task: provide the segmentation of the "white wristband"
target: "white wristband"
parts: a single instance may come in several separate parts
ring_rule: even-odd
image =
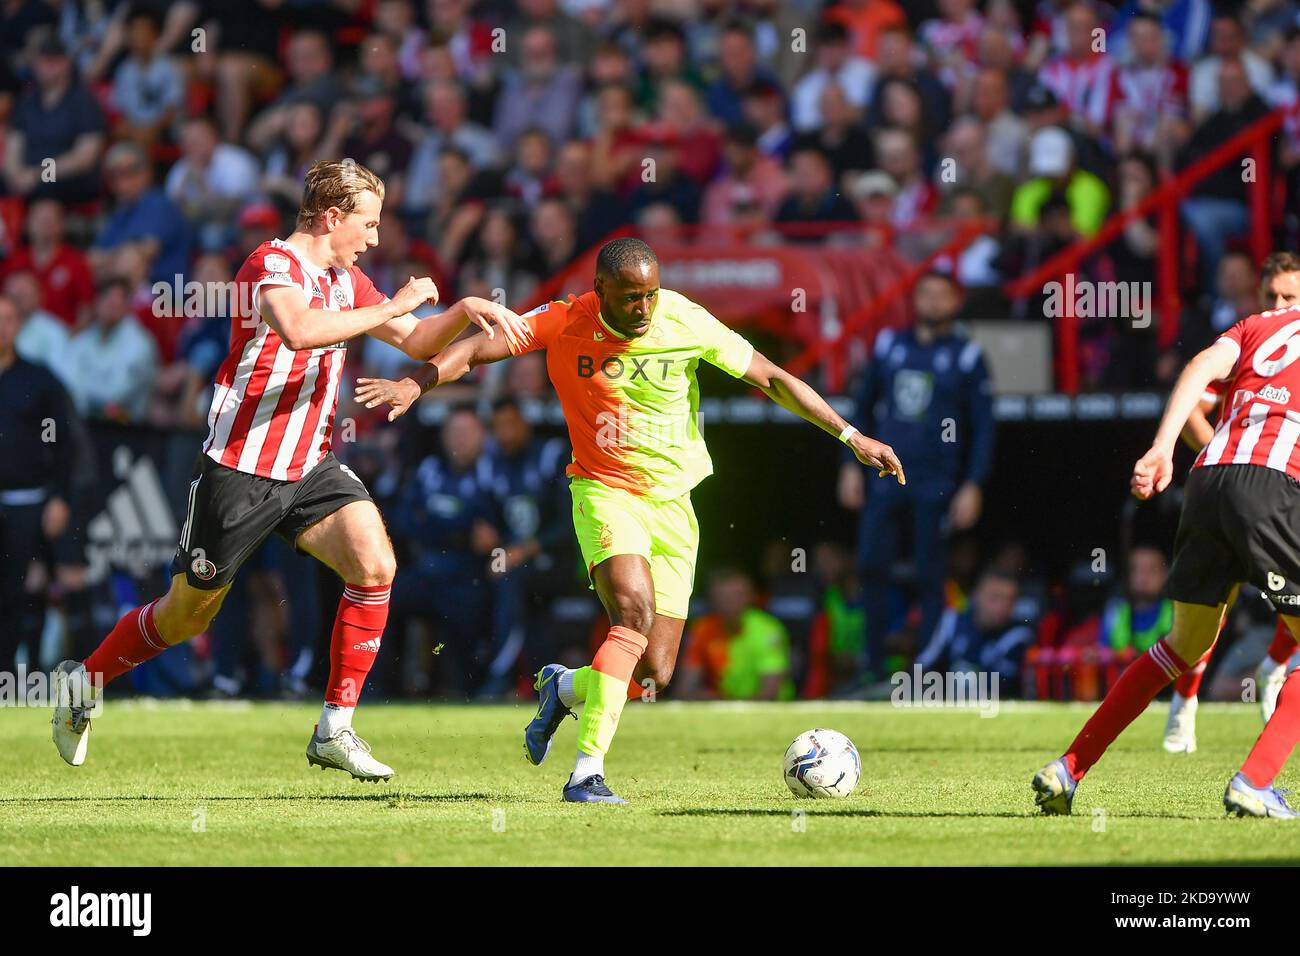
[[[846,444],[851,440],[851,438],[859,433],[858,429],[851,424],[846,426],[839,436],[840,441]]]

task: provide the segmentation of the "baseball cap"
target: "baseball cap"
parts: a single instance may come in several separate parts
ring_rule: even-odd
[[[892,198],[897,195],[898,187],[893,178],[887,173],[881,170],[872,170],[863,173],[854,180],[850,189],[851,195],[856,199],[863,199],[875,196],[887,196]]]
[[[1029,154],[1029,174],[1038,177],[1056,177],[1065,175],[1071,167],[1074,157],[1074,145],[1068,133],[1059,127],[1052,126],[1038,130],[1031,139]]]

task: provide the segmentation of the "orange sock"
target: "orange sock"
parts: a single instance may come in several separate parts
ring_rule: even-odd
[[[645,636],[629,628],[614,625],[594,657],[588,679],[586,696],[582,712],[579,718],[578,750],[589,757],[603,757],[607,752],[617,729],[618,721],[627,699],[627,692],[636,664],[644,652],[647,641]]]
[[[647,643],[646,637],[629,628],[621,626],[612,626],[605,641],[597,651],[592,661],[593,670],[625,682],[630,682],[636,665],[645,650]]]

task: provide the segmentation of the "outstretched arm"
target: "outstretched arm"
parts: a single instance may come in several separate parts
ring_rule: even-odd
[[[1231,373],[1240,354],[1240,347],[1232,340],[1221,338],[1192,359],[1179,377],[1162,418],[1151,448],[1135,465],[1131,483],[1132,494],[1141,500],[1146,500],[1168,487],[1173,475],[1172,457],[1175,444],[1192,411],[1196,408],[1210,381],[1224,378]]]
[[[755,351],[743,379],[761,390],[771,399],[785,409],[816,425],[829,434],[839,437],[851,428],[850,437],[844,439],[859,461],[877,470],[881,478],[892,473],[900,485],[906,483],[903,467],[892,449],[887,445],[864,436],[837,414],[816,390]]]
[[[396,382],[384,379],[359,378],[355,399],[369,409],[385,403],[392,406],[388,418],[390,422],[404,414],[415,401],[432,388],[459,380],[473,368],[503,360],[513,355],[504,335],[490,337],[485,333],[481,332],[455,342],[444,349],[415,374]]]
[[[411,279],[392,299],[377,304],[349,310],[311,309],[302,289],[292,286],[273,286],[263,289],[260,294],[260,315],[289,349],[294,351],[326,347],[349,339],[412,311],[426,301],[437,302],[437,287],[430,278]]]
[[[464,297],[440,314],[430,316],[422,320],[408,313],[397,317],[368,331],[369,335],[396,347],[409,356],[420,361],[427,361],[444,350],[471,323],[478,325],[491,339],[496,337],[495,325],[499,327],[508,340],[518,345],[522,325],[518,315],[504,306],[492,301],[478,297]]]

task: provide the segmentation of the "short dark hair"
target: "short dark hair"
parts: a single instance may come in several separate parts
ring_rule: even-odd
[[[629,237],[616,239],[604,244],[597,255],[596,269],[597,275],[614,275],[626,269],[634,269],[643,264],[658,265],[658,259],[652,248],[643,240]]]
[[[960,282],[953,273],[936,267],[932,267],[921,273],[915,280],[914,288],[919,287],[924,281],[935,280],[943,281],[959,294],[963,292]]]
[[[483,424],[478,410],[473,403],[465,402],[458,402],[449,407],[444,421],[449,421],[456,416],[467,414],[480,424]]]
[[[738,580],[745,582],[751,588],[756,587],[753,577],[740,567],[733,565],[722,565],[713,569],[709,574],[708,582],[710,587],[714,587],[723,583]]]
[[[97,296],[115,289],[120,289],[129,298],[132,293],[132,287],[131,283],[125,276],[117,274],[111,274],[99,280],[96,284],[95,291]]]
[[[847,43],[849,39],[849,33],[847,27],[841,22],[837,20],[825,20],[817,25],[815,33],[816,40],[820,43]]]
[[[686,36],[682,26],[674,20],[666,17],[656,17],[645,26],[645,42],[653,42],[666,39],[670,39],[682,44],[686,42]]]
[[[133,3],[128,9],[126,20],[128,24],[141,19],[148,21],[155,31],[161,31],[163,23],[162,18],[151,8],[141,3]]]
[[[1220,260],[1220,263],[1229,259],[1235,258],[1244,260],[1254,272],[1255,271],[1258,275],[1259,269],[1252,255],[1244,249],[1229,249],[1225,251]]]
[[[970,186],[958,186],[950,194],[950,198],[954,201],[958,199],[965,198],[973,200],[977,203],[982,212],[987,213],[989,209],[989,203],[984,194],[977,189]]]
[[[1266,292],[1274,278],[1281,274],[1291,272],[1300,272],[1300,255],[1290,251],[1278,251],[1269,255],[1264,261],[1261,267],[1261,281]]]
[[[522,415],[523,414],[522,405],[514,395],[506,394],[497,398],[492,402],[491,411],[494,416],[498,413],[503,411],[512,410]]]
[[[1012,585],[1018,590],[1021,586],[1021,579],[1011,571],[995,564],[991,564],[983,569],[979,574],[976,582],[977,586],[989,581],[1000,582]]]

